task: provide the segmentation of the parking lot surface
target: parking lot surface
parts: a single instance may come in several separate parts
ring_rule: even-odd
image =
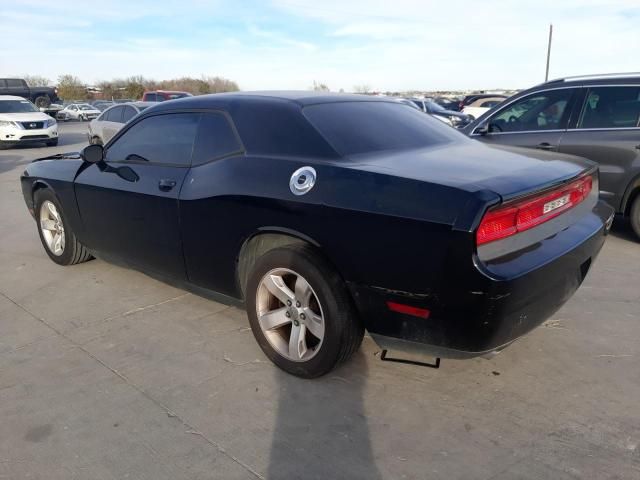
[[[49,260],[41,246],[34,223],[24,206],[18,178],[24,165],[37,157],[80,149],[86,142],[86,123],[60,124],[60,145],[56,148],[18,148],[0,152],[0,261],[0,478],[63,479],[384,479],[640,479],[640,243],[634,240],[628,225],[618,222],[581,289],[552,319],[492,359],[444,360],[439,370],[379,361],[379,350],[369,337],[352,361],[321,379],[306,381],[282,373],[268,361],[254,341],[244,312],[168,286],[137,272],[97,260],[71,267],[60,267]]]

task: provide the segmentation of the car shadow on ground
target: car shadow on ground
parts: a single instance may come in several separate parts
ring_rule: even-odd
[[[621,239],[629,241],[633,243],[640,243],[640,239],[637,237],[632,229],[628,218],[625,218],[619,215],[617,215],[613,223],[611,230],[611,235]]]
[[[22,155],[17,155],[9,153],[5,151],[0,151],[0,174],[13,170],[16,166],[29,164],[31,160],[25,160]]]
[[[363,352],[359,351],[347,364],[322,378],[313,380],[302,380],[278,370],[276,374],[276,380],[280,388],[267,477],[271,479],[293,479],[297,478],[312,479],[359,478],[371,480],[381,479],[382,475],[377,469],[371,446],[367,417],[364,406],[364,389],[367,377],[367,366]]]

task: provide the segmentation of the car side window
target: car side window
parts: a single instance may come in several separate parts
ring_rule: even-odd
[[[192,164],[197,165],[238,152],[242,151],[243,149],[229,121],[225,115],[221,113],[204,113],[201,118],[194,148]]]
[[[175,166],[190,166],[193,148],[201,115],[197,113],[175,113],[147,117],[136,123],[114,142],[107,150],[105,156],[106,161],[125,162],[147,162]]]
[[[135,109],[133,107],[129,106],[125,106],[124,108],[123,106],[122,123],[126,123],[134,117],[137,113]]]
[[[114,107],[108,111],[105,120],[111,122],[122,123],[122,107]]]
[[[591,128],[633,128],[639,126],[640,114],[640,87],[595,87],[588,90],[577,127],[586,129]]]
[[[568,106],[575,89],[558,89],[535,93],[519,99],[500,111],[489,120],[488,128],[491,133],[537,131],[561,129],[566,129],[569,112]]]
[[[155,93],[149,93],[145,95],[145,101],[154,102],[157,100],[157,97]]]

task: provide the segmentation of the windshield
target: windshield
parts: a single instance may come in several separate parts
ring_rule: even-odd
[[[91,106],[87,104],[82,104],[77,107],[81,110],[94,110],[94,107]]]
[[[435,112],[442,112],[446,110],[445,108],[435,102],[431,101],[427,101],[426,103],[428,109],[430,113]]]
[[[303,110],[304,114],[340,155],[345,156],[379,151],[415,149],[462,140],[463,136],[443,123],[415,109],[399,103],[364,101],[317,104],[307,107]]]
[[[21,113],[38,112],[39,110],[30,102],[26,100],[9,100],[5,101],[0,101],[0,113]]]

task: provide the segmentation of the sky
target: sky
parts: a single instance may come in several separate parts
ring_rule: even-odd
[[[0,30],[4,42],[0,54],[0,76],[43,75],[54,82],[60,74],[73,74],[88,84],[135,75],[161,80],[185,76],[219,75],[237,82],[242,90],[275,89],[309,89],[314,81],[328,85],[333,90],[351,91],[359,84],[380,91],[524,88],[544,81],[549,22],[554,24],[550,77],[608,72],[640,71],[640,0],[437,0],[313,0],[191,0],[173,1],[151,0],[17,0],[0,2]]]

